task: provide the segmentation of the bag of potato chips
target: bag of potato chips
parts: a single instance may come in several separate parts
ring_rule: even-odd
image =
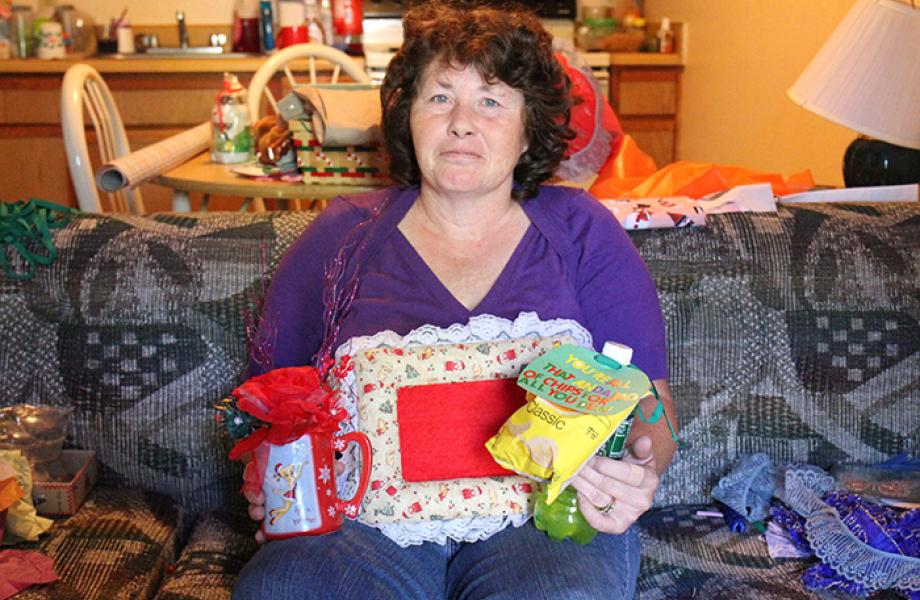
[[[632,348],[608,341],[602,354],[575,345],[563,345],[548,352],[526,366],[517,379],[517,384],[528,391],[528,403],[515,412],[485,445],[498,464],[522,475],[547,482],[547,502],[552,503],[585,462],[612,436],[622,422],[631,415],[641,399],[652,393],[652,385],[646,374],[631,364]]]

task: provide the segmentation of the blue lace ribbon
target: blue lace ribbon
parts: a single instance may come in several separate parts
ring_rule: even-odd
[[[37,267],[49,265],[56,259],[58,254],[52,239],[51,230],[65,227],[79,211],[43,200],[31,199],[26,202],[0,203],[0,242],[3,246],[0,256],[0,267],[6,277],[20,281],[33,279]],[[14,270],[7,256],[7,247],[12,248],[21,258],[26,268],[22,271]]]
[[[774,471],[772,461],[765,453],[743,455],[737,459],[730,473],[722,478],[712,492],[712,496],[749,521],[754,522],[761,521],[767,516],[774,491]]]
[[[907,593],[913,597],[920,589],[920,540],[920,508],[889,519],[880,513],[891,509],[871,505],[854,496],[832,493],[837,486],[833,478],[817,468],[796,467],[786,470],[784,490],[778,496],[805,520],[804,533],[815,555],[836,574],[859,585],[852,589],[858,593],[861,586],[867,594],[887,589],[896,589]],[[842,517],[838,509],[844,510],[846,517]]]

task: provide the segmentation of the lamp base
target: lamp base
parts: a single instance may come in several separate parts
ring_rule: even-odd
[[[920,150],[894,145],[883,141],[859,137],[848,146],[843,159],[843,174],[846,187],[859,187],[908,184],[920,183]]]

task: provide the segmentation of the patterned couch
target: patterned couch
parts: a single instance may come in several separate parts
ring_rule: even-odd
[[[25,401],[72,406],[74,410],[67,444],[97,451],[101,481],[77,516],[60,521],[34,547],[54,558],[61,581],[23,593],[21,600],[98,598],[227,599],[236,572],[256,549],[239,494],[240,468],[226,459],[229,443],[214,421],[211,405],[239,383],[246,359],[245,335],[278,258],[314,216],[309,212],[292,213],[82,217],[53,234],[61,256],[29,282],[0,281],[0,406]],[[771,560],[758,536],[732,534],[720,520],[695,516],[711,500],[709,492],[739,454],[765,452],[778,461],[801,461],[826,467],[842,461],[877,462],[901,451],[917,451],[920,426],[920,205],[891,205],[804,205],[769,214],[720,215],[703,228],[636,232],[630,234],[656,277],[668,328],[672,382],[684,443],[659,492],[658,508],[643,518],[642,598],[808,598],[798,581],[804,562]]]

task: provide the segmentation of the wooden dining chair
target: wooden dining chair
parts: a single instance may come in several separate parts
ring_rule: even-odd
[[[328,80],[321,81],[325,84],[338,84],[343,71],[355,84],[368,85],[373,83],[371,78],[356,61],[340,50],[321,44],[306,43],[292,45],[271,56],[255,72],[248,89],[248,103],[250,115],[255,123],[262,115],[263,94],[272,110],[277,115],[277,102],[270,88],[270,83],[278,71],[284,72],[289,89],[306,84],[314,85],[320,83],[317,73],[318,60],[332,64],[332,73]],[[294,208],[300,208],[300,200],[293,200]],[[315,208],[320,201],[314,200],[310,206]]]
[[[268,86],[277,71],[283,71],[291,89],[299,85],[320,83],[317,76],[317,58],[332,64],[333,70],[329,81],[321,82],[337,84],[343,71],[354,83],[368,85],[372,83],[372,79],[357,62],[340,50],[321,44],[306,43],[292,45],[271,56],[256,70],[248,89],[248,103],[251,117],[255,122],[262,114],[262,96],[265,95],[272,109],[277,113],[277,102]]]
[[[138,214],[145,212],[140,190],[123,189],[117,192],[100,195],[97,188],[85,131],[85,119],[84,114],[88,114],[95,130],[96,139],[102,164],[131,152],[124,125],[109,88],[98,72],[90,66],[81,63],[71,66],[65,73],[61,93],[61,121],[68,166],[80,209],[85,212],[128,212]],[[103,196],[106,202],[103,207]]]

